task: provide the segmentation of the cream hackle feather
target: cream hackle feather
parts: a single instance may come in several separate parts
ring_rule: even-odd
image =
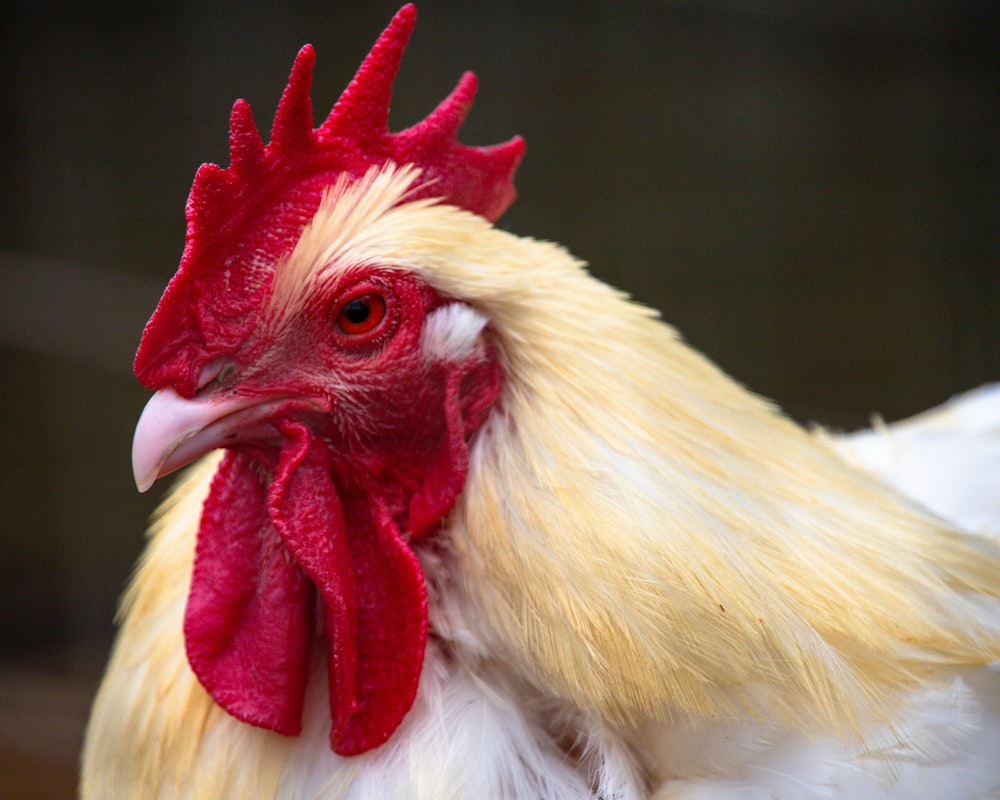
[[[943,663],[984,663],[1000,655],[1000,558],[990,545],[958,533],[844,464],[831,449],[746,391],[686,345],[651,312],[588,275],[581,263],[557,246],[507,234],[469,212],[429,202],[401,203],[418,178],[416,171],[388,166],[330,193],[275,280],[286,298],[300,294],[343,268],[372,263],[414,271],[442,293],[468,302],[488,319],[507,374],[502,404],[476,439],[468,480],[453,518],[454,572],[486,649],[520,669],[528,683],[620,724],[680,713],[704,717],[755,714],[803,727],[819,722],[842,732],[855,731],[858,720],[884,716],[898,693],[922,682]]]

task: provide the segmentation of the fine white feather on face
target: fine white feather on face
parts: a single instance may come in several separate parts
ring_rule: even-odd
[[[426,317],[420,337],[420,348],[425,358],[429,361],[458,362],[472,355],[488,321],[485,316],[469,306],[461,303],[450,303],[431,311]]]

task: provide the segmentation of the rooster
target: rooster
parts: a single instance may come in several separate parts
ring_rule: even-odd
[[[642,798],[997,798],[1000,794],[1000,675],[989,665],[1000,656],[1000,548],[987,536],[962,532],[947,499],[932,512],[904,496],[907,447],[924,454],[951,419],[995,437],[1000,396],[991,390],[922,422],[845,439],[803,430],[688,347],[656,315],[590,275],[559,246],[513,235],[491,225],[514,199],[512,177],[524,147],[519,137],[494,147],[468,147],[455,138],[477,86],[471,73],[423,122],[396,134],[387,129],[390,92],[416,13],[407,5],[394,17],[325,121],[314,130],[309,92],[315,52],[307,45],[297,56],[265,147],[245,101],[235,103],[230,122],[230,167],[202,166],[187,205],[188,234],[182,260],[144,332],[134,365],[140,382],[155,391],[137,425],[132,458],[139,489],[196,460],[157,513],[144,557],[123,600],[119,635],[87,729],[82,798],[517,798],[631,800]]]

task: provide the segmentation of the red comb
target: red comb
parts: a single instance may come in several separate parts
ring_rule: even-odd
[[[231,214],[232,204],[271,187],[274,178],[306,176],[319,172],[345,172],[359,176],[371,166],[389,161],[420,166],[427,186],[416,195],[436,195],[493,221],[499,217],[515,198],[512,176],[525,147],[520,137],[492,147],[468,147],[454,138],[472,103],[477,83],[473,73],[466,73],[451,94],[423,121],[395,135],[389,132],[388,119],[392,85],[416,19],[415,7],[404,6],[385,30],[330,113],[320,126],[314,130],[310,90],[315,54],[311,45],[301,48],[274,117],[270,144],[264,147],[246,101],[238,101],[231,112],[229,169],[206,164],[196,176],[189,203],[195,213],[190,220],[197,234],[217,231],[223,218]]]
[[[198,170],[186,207],[188,230],[180,266],[146,328],[135,360],[136,375],[151,389],[173,382],[180,392],[193,392],[192,375],[210,353],[234,345],[248,333],[241,323],[258,306],[266,275],[280,256],[291,249],[318,206],[324,189],[345,173],[358,178],[371,167],[389,162],[419,166],[420,182],[406,199],[433,196],[495,221],[515,198],[512,177],[525,148],[520,136],[499,145],[472,148],[457,141],[456,134],[473,101],[477,79],[467,72],[449,96],[423,121],[399,133],[389,133],[388,118],[392,85],[417,16],[415,7],[407,4],[393,18],[324,122],[314,130],[310,89],[315,53],[310,45],[301,48],[275,114],[269,145],[264,146],[247,101],[236,101],[230,119],[230,167],[206,164]]]

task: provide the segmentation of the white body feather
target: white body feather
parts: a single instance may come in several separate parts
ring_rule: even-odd
[[[1000,390],[1000,384],[992,384],[966,393],[932,410],[888,427],[876,419],[873,428],[836,439],[835,445],[845,457],[894,486],[929,509],[965,530],[992,538],[1000,536]]]

